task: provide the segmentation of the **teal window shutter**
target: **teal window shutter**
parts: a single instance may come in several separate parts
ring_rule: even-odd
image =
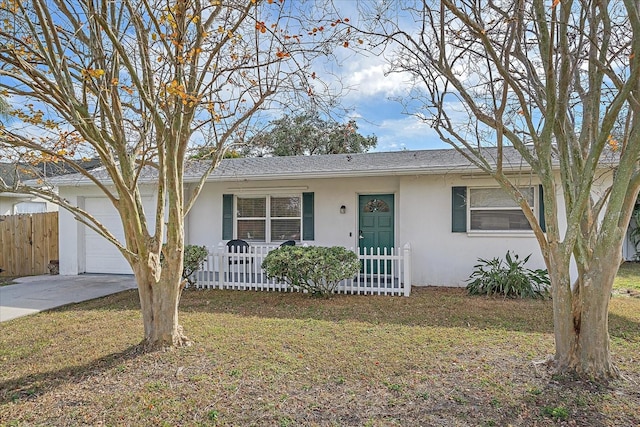
[[[452,187],[452,232],[466,232],[467,218],[467,187]]]
[[[229,240],[233,239],[233,232],[234,228],[233,219],[233,194],[223,194],[223,214],[222,235],[222,239]]]
[[[302,240],[314,240],[314,192],[306,192],[302,194],[302,212],[303,216],[302,221],[303,230],[302,235]]]
[[[543,186],[539,184],[539,195],[538,199],[539,203],[539,216],[538,218],[539,224],[543,232],[546,232],[546,223],[544,209],[544,197]]]

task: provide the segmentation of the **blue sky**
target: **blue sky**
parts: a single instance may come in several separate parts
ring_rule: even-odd
[[[415,150],[420,149],[451,148],[448,144],[441,141],[436,133],[425,123],[413,116],[403,113],[403,106],[395,99],[408,97],[409,86],[406,82],[406,77],[398,74],[384,75],[387,67],[383,59],[376,57],[366,58],[360,57],[345,61],[340,71],[346,85],[352,89],[346,94],[343,100],[344,105],[353,107],[352,117],[356,119],[361,134],[366,135],[375,134],[378,138],[378,144],[375,151],[395,151],[404,149]]]
[[[378,139],[377,147],[372,151],[388,151],[442,148],[449,148],[427,124],[420,122],[417,118],[403,113],[403,106],[393,98],[407,98],[409,87],[406,83],[407,77],[399,74],[384,75],[389,66],[382,57],[355,53],[350,49],[339,47],[333,52],[338,56],[339,64],[332,63],[318,64],[318,76],[333,87],[338,87],[337,83],[331,81],[333,74],[338,75],[342,80],[340,86],[350,88],[343,94],[342,105],[350,109],[348,115],[335,118],[346,121],[351,118],[356,120],[360,133],[366,136],[375,135]],[[341,6],[344,16],[357,17],[357,12],[354,8],[354,3],[349,0],[336,0],[334,4]],[[322,76],[324,70],[326,76]]]
[[[328,75],[334,73],[342,78],[342,87],[349,88],[342,100],[344,106],[353,108],[350,116],[356,120],[360,133],[366,136],[374,134],[378,137],[378,145],[374,151],[388,151],[445,148],[452,148],[442,141],[429,125],[420,121],[415,117],[403,113],[403,106],[395,99],[399,98],[408,99],[409,91],[408,76],[399,74],[384,75],[389,68],[384,58],[370,53],[365,57],[366,52],[356,53],[349,49],[338,48],[334,53],[338,58],[339,64],[324,64],[330,71]],[[333,4],[338,8],[343,16],[348,17],[353,21],[358,19],[358,12],[351,0],[335,0]],[[406,28],[414,24],[408,22],[402,27]]]

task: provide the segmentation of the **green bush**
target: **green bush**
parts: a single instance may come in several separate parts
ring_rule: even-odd
[[[189,286],[194,285],[197,281],[194,276],[194,273],[198,271],[201,267],[208,254],[208,250],[205,246],[189,245],[185,245],[184,249],[183,264],[183,270],[182,277],[188,281]]]
[[[295,288],[307,291],[315,295],[327,297],[334,292],[340,281],[353,277],[358,273],[360,266],[357,255],[353,252],[341,247],[317,247],[285,246],[271,251],[264,259],[262,266],[269,278],[275,278],[284,282]]]
[[[497,258],[491,260],[477,259],[480,263],[474,266],[474,270],[468,279],[467,290],[469,294],[478,295],[484,294],[489,295],[501,295],[512,298],[540,298],[544,299],[549,297],[550,281],[547,270],[542,269],[532,270],[524,267],[531,255],[521,260],[517,254],[512,255],[508,250],[504,260]]]
[[[194,276],[194,273],[200,269],[203,262],[206,258],[208,254],[208,251],[205,246],[189,245],[185,245],[183,255],[183,266],[182,277],[187,280],[189,286],[194,285],[197,281]],[[160,260],[162,264],[164,261],[164,253],[160,253]]]

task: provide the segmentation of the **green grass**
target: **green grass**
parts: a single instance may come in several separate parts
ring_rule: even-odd
[[[550,426],[562,421],[568,425],[621,426],[640,424],[640,408],[638,350],[640,346],[640,299],[616,297],[611,300],[611,347],[614,359],[625,379],[604,386],[554,378],[546,365],[539,362],[553,352],[551,302],[468,297],[462,289],[425,288],[414,290],[411,297],[337,296],[329,300],[312,298],[307,295],[232,291],[184,291],[181,303],[180,321],[194,346],[166,352],[140,353],[137,344],[143,334],[136,291],[131,291],[3,323],[0,343],[0,425],[137,425],[378,426],[423,425],[472,426],[481,425]]]
[[[640,295],[640,262],[627,262],[621,265],[614,283],[614,289],[631,291],[632,293]]]

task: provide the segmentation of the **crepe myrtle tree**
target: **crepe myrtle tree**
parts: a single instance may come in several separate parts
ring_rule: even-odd
[[[311,11],[320,14],[322,10],[305,8],[304,3],[279,0],[181,0],[177,1],[43,0],[22,1],[8,0],[0,3],[0,93],[11,105],[12,126],[0,127],[0,150],[5,160],[61,163],[83,175],[101,190],[119,213],[125,235],[123,242],[88,212],[51,192],[44,177],[35,187],[18,181],[10,187],[0,182],[0,191],[13,191],[41,196],[72,212],[75,218],[113,243],[131,265],[137,281],[144,325],[144,345],[149,348],[180,346],[190,343],[178,323],[178,303],[183,285],[184,217],[195,201],[209,173],[215,168],[230,142],[247,127],[258,112],[279,105],[323,103],[323,89],[310,67],[315,57],[329,55],[336,45],[327,31],[312,30]],[[199,181],[185,191],[184,174],[190,150],[201,150],[204,145],[211,153]],[[156,182],[154,210],[144,211],[139,177],[151,174]],[[88,173],[79,162],[84,157],[98,157],[102,165],[102,175]]]
[[[414,84],[404,99],[407,110],[431,125],[440,138],[453,146],[473,164],[489,175],[520,205],[540,246],[551,279],[554,317],[555,355],[554,360],[557,371],[595,378],[617,377],[609,349],[608,310],[613,281],[621,262],[622,244],[640,186],[640,87],[640,4],[633,0],[596,2],[525,0],[498,2],[404,0],[397,2],[360,2],[360,24],[343,22],[356,46],[362,46],[372,52],[386,50],[390,72],[411,75]],[[508,172],[514,167],[504,155],[515,148],[529,171],[542,184],[546,233],[518,186],[523,183]],[[577,264],[577,278],[570,275],[571,259]],[[595,187],[607,183],[601,192]]]

